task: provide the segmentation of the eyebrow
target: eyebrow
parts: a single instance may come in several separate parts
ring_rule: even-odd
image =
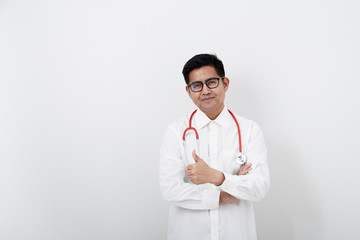
[[[209,80],[221,78],[222,77],[211,77],[209,78],[204,81],[198,81],[200,80],[196,81],[195,81],[191,83],[189,83],[189,85],[194,83],[201,82],[205,82]]]

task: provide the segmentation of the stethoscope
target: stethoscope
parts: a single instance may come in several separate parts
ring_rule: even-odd
[[[245,164],[247,162],[247,158],[245,154],[242,151],[241,138],[241,134],[239,125],[237,120],[233,113],[229,110],[228,110],[231,115],[233,118],[237,126],[238,133],[239,139],[239,151],[236,157],[236,161],[241,165]],[[189,127],[184,130],[183,137],[183,144],[185,148],[185,138],[187,131],[192,130],[194,131],[196,135],[196,139],[197,147],[198,148],[197,152],[199,152],[200,148],[199,140],[199,136],[197,130],[193,127],[191,125],[193,116],[197,111],[196,109],[191,115],[189,121]]]

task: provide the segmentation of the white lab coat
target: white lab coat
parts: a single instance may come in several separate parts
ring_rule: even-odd
[[[212,122],[199,108],[192,119],[192,126],[196,128],[199,134],[200,148],[199,156],[206,161],[209,166],[223,172],[225,176],[225,180],[222,185],[205,184],[197,185],[191,183],[187,177],[185,171],[188,164],[194,163],[191,153],[196,147],[195,134],[191,131],[186,136],[186,147],[184,147],[182,138],[184,130],[189,126],[189,116],[180,119],[170,124],[165,133],[160,151],[160,167],[159,176],[161,193],[165,201],[170,202],[168,225],[168,240],[220,240],[256,240],[256,231],[254,213],[252,202],[262,199],[268,190],[270,183],[267,159],[267,150],[261,129],[252,121],[235,115],[240,126],[243,151],[252,165],[252,169],[247,175],[237,176],[240,166],[235,159],[239,150],[238,131],[234,120],[225,107],[219,116]],[[239,199],[237,202],[219,206],[220,191],[225,191]]]

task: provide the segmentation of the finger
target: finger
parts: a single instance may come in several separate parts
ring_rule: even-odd
[[[249,168],[247,168],[240,171],[240,175],[245,175],[249,173],[252,169],[251,167]]]
[[[194,149],[192,153],[192,155],[196,163],[200,160],[200,157],[196,154],[196,150]]]
[[[246,171],[249,167],[250,166],[244,165],[243,164],[240,168],[241,173],[242,172]]]
[[[188,167],[185,169],[190,170],[193,168],[194,164],[190,164],[186,166]]]
[[[192,178],[193,174],[192,175],[192,171],[188,170],[186,170],[186,176],[187,174],[188,178]]]
[[[241,167],[243,167],[243,170],[248,170],[252,167],[251,166],[250,164],[247,164]]]
[[[241,166],[241,167],[238,173],[238,176],[242,175],[246,175],[251,169],[251,167],[246,165],[245,165]]]
[[[249,165],[245,165],[245,167],[243,167],[247,170],[251,168],[251,167],[250,163]]]
[[[248,172],[251,168],[251,166],[245,166],[245,167],[244,171],[245,170]]]

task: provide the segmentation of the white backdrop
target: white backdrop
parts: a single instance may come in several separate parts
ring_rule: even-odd
[[[165,239],[167,227],[167,206],[161,199],[158,184],[158,152],[164,130],[170,122],[192,111],[194,107],[186,93],[181,71],[184,64],[193,55],[204,52],[215,53],[223,60],[230,84],[225,103],[231,110],[258,123],[263,129],[268,147],[272,186],[265,199],[255,204],[259,239],[314,239],[319,240],[360,239],[358,224],[360,220],[359,166],[359,123],[360,9],[359,1],[322,1],[318,0],[286,1],[188,1],[145,1],[75,0],[49,1],[1,0],[0,5],[0,240],[32,240]]]

